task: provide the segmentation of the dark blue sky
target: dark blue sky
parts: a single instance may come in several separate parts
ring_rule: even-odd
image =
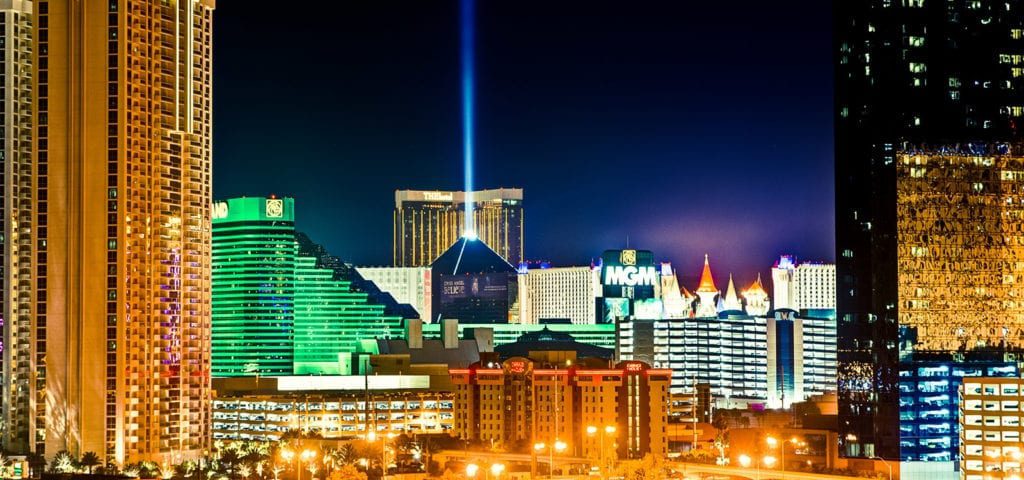
[[[632,247],[651,249],[659,258],[673,261],[690,287],[695,282],[706,251],[723,289],[729,270],[744,284],[768,269],[778,253],[792,253],[807,259],[834,259],[831,30],[830,1],[629,2],[484,0],[477,6],[477,187],[520,186],[525,189],[527,258],[582,265],[605,249],[623,247],[628,234]],[[297,226],[346,260],[359,264],[390,263],[394,189],[460,189],[462,183],[457,1],[310,2],[301,10],[282,8],[280,2],[222,0],[215,14],[214,190],[216,198],[273,193],[297,197]]]

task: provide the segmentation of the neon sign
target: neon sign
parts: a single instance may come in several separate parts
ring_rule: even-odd
[[[605,268],[603,285],[634,286],[653,286],[658,280],[657,271],[654,266],[609,266]]]

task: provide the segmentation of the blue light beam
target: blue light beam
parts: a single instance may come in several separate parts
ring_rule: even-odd
[[[465,228],[463,236],[469,239],[476,239],[474,215],[473,191],[474,143],[474,121],[475,81],[474,69],[475,61],[474,55],[475,31],[475,0],[461,0],[460,6],[461,34],[462,101],[463,145],[465,208]]]

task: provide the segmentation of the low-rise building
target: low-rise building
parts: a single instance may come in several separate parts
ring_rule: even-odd
[[[667,451],[666,431],[668,396],[671,371],[655,369],[642,362],[623,362],[610,367],[607,362],[590,359],[575,361],[570,358],[553,362],[552,351],[536,358],[514,357],[500,363],[491,362],[474,365],[467,369],[451,369],[452,380],[455,385],[456,435],[465,440],[487,442],[509,449],[543,443],[548,446],[564,444],[564,454],[603,460],[614,453],[619,459],[640,458],[649,453],[664,457]]]
[[[1023,401],[1024,379],[1018,378],[979,377],[975,378],[965,378],[959,392],[960,402],[959,412],[960,438],[960,479],[965,480],[980,480],[1021,479],[1024,459],[1024,443],[1022,439],[1021,406]]]
[[[362,436],[370,431],[415,434],[452,433],[454,425],[452,393],[432,389],[428,375],[351,375],[346,376],[241,377],[213,379],[213,436],[215,440],[278,441],[288,432],[317,433],[325,439],[341,439]]]

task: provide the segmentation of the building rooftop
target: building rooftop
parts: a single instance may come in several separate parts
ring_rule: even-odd
[[[503,358],[518,357],[528,357],[530,351],[571,351],[576,352],[578,358],[598,358],[610,360],[614,358],[614,350],[576,341],[574,337],[568,333],[552,331],[545,326],[542,330],[525,333],[519,336],[516,342],[496,346],[495,351]]]
[[[431,266],[433,272],[439,274],[454,275],[468,273],[516,273],[516,269],[511,264],[480,240],[461,237],[447,250],[436,259]]]
[[[473,339],[460,339],[457,348],[445,348],[443,340],[439,339],[422,339],[422,348],[409,348],[408,342],[403,339],[377,339],[378,355],[410,355],[410,364],[445,364],[452,368],[464,368],[480,360],[480,352],[477,340]]]

